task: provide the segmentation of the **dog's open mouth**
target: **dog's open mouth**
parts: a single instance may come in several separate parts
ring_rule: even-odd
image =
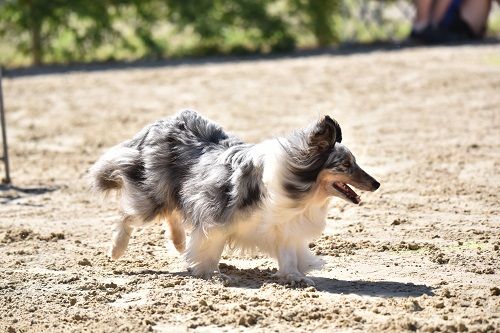
[[[345,195],[345,197],[351,201],[355,204],[359,204],[360,202],[360,196],[355,193],[347,184],[339,182],[333,182],[333,187],[338,191]]]

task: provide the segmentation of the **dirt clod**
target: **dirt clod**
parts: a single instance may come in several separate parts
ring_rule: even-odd
[[[441,309],[445,307],[444,302],[438,302],[434,304],[434,307],[438,309]]]
[[[78,265],[85,266],[92,266],[92,263],[86,258],[83,259],[79,261],[78,260]]]

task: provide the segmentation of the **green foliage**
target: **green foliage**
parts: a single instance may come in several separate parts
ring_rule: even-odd
[[[338,31],[335,25],[335,20],[340,11],[341,1],[339,0],[293,0],[291,5],[294,10],[299,13],[302,12],[306,14],[304,22],[306,26],[314,35],[318,45],[321,46],[325,46],[330,45],[339,41]]]
[[[325,45],[336,40],[332,20],[328,17],[333,9],[328,0],[313,0],[311,5],[306,1],[288,0],[95,0],[6,0],[0,3],[0,37],[6,41],[0,48],[0,52],[8,43],[12,49],[2,53],[8,55],[17,54],[24,58],[29,55],[33,64],[53,62],[108,60],[144,57],[158,58],[178,54],[252,53],[293,50],[297,39],[290,22],[305,22],[306,29],[311,28],[319,43]],[[177,40],[179,35],[186,38],[176,49],[169,49],[170,40]],[[294,20],[293,15],[302,15],[301,10],[307,10],[306,20]],[[277,4],[285,8],[280,13],[270,9]],[[169,33],[158,34],[157,30]],[[0,54],[0,61],[5,60]]]
[[[160,13],[164,11],[159,1],[119,0],[88,1],[84,0],[7,0],[0,4],[0,35],[12,42],[17,50],[25,54],[31,54],[33,64],[39,64],[45,61],[55,62],[74,61],[90,61],[95,54],[94,50],[107,44],[112,44],[116,47],[132,50],[143,47],[152,55],[158,57],[163,55],[163,46],[152,38],[153,24],[158,21]],[[134,19],[129,22],[128,27],[132,28],[134,36],[140,41],[139,45],[133,45],[121,29],[117,28],[116,23],[122,21],[125,17]]]
[[[345,39],[346,31],[361,36],[366,22],[357,22],[351,27],[340,13],[347,9],[354,8],[364,1],[330,0],[0,0],[0,62],[9,65],[99,61],[151,58],[155,59],[171,56],[200,55],[228,53],[234,54],[275,52],[292,50],[296,46],[329,46]],[[406,30],[395,26],[405,34]],[[398,0],[385,0],[392,3]],[[377,6],[378,2],[369,2]]]
[[[202,53],[233,53],[262,52],[293,49],[295,42],[285,21],[279,16],[270,14],[268,7],[274,1],[266,0],[236,0],[232,1],[222,0],[189,0],[185,1],[173,0],[166,0],[169,9],[168,16],[169,20],[176,26],[178,31],[191,30],[199,37],[198,51]]]
[[[52,47],[52,38],[64,31],[72,35],[75,40],[83,50],[90,45],[95,45],[103,42],[103,34],[111,29],[111,19],[105,2],[90,2],[82,0],[53,0],[49,1],[41,0],[8,0],[3,3],[0,12],[1,27],[0,31],[3,35],[8,34],[15,35],[29,33],[29,40],[20,38],[18,47],[25,52],[29,51],[32,55],[34,64],[41,64],[45,52],[50,52]],[[70,24],[72,18],[77,18],[83,23],[87,23],[84,29],[78,29]]]

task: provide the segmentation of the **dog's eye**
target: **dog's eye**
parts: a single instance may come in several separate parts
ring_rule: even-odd
[[[344,162],[342,165],[346,168],[350,168],[351,167],[351,163],[349,162]]]

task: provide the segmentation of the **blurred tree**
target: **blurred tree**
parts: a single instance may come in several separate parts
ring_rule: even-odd
[[[105,0],[99,1],[77,0],[7,0],[0,3],[0,35],[16,35],[21,36],[25,33],[29,34],[29,41],[16,37],[17,45],[13,45],[22,52],[31,54],[33,64],[38,65],[43,62],[45,54],[49,52],[56,54],[60,53],[61,60],[85,60],[87,52],[114,39],[121,39],[122,44],[127,46],[127,41],[114,26],[115,22],[123,19],[125,10],[132,10],[138,21],[134,26],[136,35],[150,53],[157,57],[162,57],[163,49],[152,37],[152,24],[158,21],[161,15],[165,17],[165,11],[161,1],[147,0]],[[53,42],[62,36],[71,39],[75,45],[70,49],[56,50]]]
[[[189,35],[194,44],[183,54],[238,53],[280,51],[293,49],[298,37],[293,27],[298,24],[314,35],[318,44],[322,46],[329,45],[338,41],[335,19],[339,12],[340,0],[99,0],[0,0],[0,36],[10,35],[15,48],[18,52],[30,55],[33,64],[38,65],[46,61],[87,61],[99,59],[123,59],[123,50],[130,50],[129,54],[159,58],[166,56],[167,40],[155,34],[157,27],[173,29],[182,36]],[[97,51],[106,48],[105,56],[98,56]]]
[[[184,1],[174,0],[166,0],[169,8],[169,19],[180,29],[190,28],[201,38],[201,46],[205,51],[222,52],[233,34],[248,35],[252,42],[245,45],[245,38],[241,38],[241,44],[230,45],[231,49],[226,51],[265,51],[266,47],[273,51],[294,49],[295,41],[289,30],[285,21],[279,16],[270,14],[268,8],[273,1],[269,0],[188,0]]]
[[[2,22],[0,33],[5,33],[18,34],[28,32],[30,36],[30,41],[28,46],[22,44],[17,46],[26,51],[27,47],[30,50],[33,64],[37,65],[42,64],[44,53],[49,46],[48,40],[59,31],[62,29],[74,29],[69,23],[72,13],[81,19],[89,18],[92,22],[84,32],[85,36],[78,36],[79,40],[89,40],[96,44],[100,43],[102,40],[103,33],[111,29],[111,18],[108,12],[107,1],[65,0],[6,0],[1,4],[0,19]]]
[[[289,0],[292,9],[298,13],[304,13],[306,17],[304,22],[307,29],[313,33],[319,46],[327,46],[338,42],[339,40],[338,30],[336,29],[335,20],[339,14],[342,2],[341,0]]]

